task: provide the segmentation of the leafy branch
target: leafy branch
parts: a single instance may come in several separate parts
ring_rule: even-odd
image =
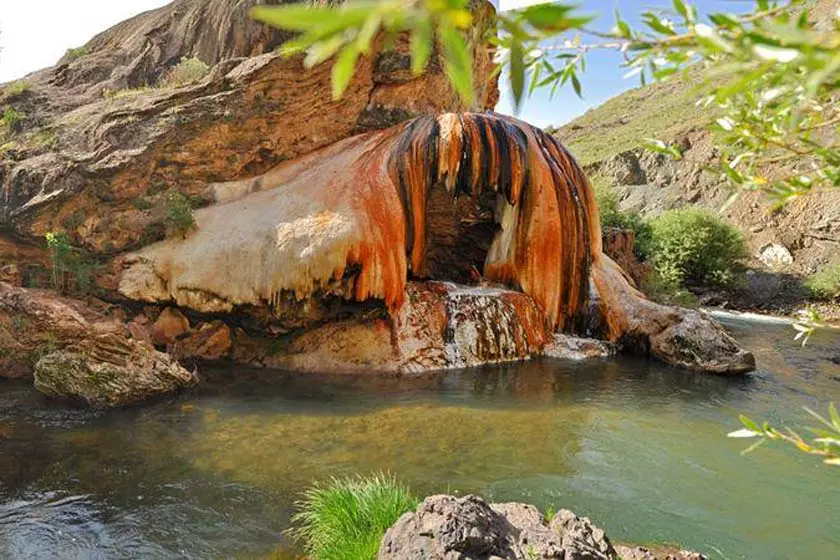
[[[782,430],[776,429],[765,422],[761,426],[743,414],[739,418],[744,426],[742,429],[729,433],[728,436],[734,438],[759,438],[755,443],[741,453],[749,453],[768,441],[780,441],[792,445],[804,453],[823,457],[823,463],[827,465],[840,466],[840,416],[833,402],[829,407],[829,418],[824,417],[808,408],[804,409],[819,422],[822,427],[811,427],[807,428],[813,437],[806,439],[798,433],[787,427]]]

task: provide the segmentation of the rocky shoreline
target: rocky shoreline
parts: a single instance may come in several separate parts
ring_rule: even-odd
[[[549,517],[543,514],[535,506],[519,503],[489,503],[474,495],[459,497],[448,495],[434,495],[426,498],[415,511],[404,514],[386,533],[381,543],[377,560],[533,560],[546,559],[569,560],[707,560],[702,554],[669,546],[651,548],[631,545],[613,544],[604,531],[585,517],[580,517],[568,510],[562,509]]]

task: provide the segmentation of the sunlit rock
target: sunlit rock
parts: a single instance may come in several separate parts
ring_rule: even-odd
[[[739,349],[723,330],[686,312],[652,303],[633,287],[624,272],[602,252],[599,218],[592,187],[571,155],[553,138],[523,122],[501,115],[465,113],[419,118],[384,131],[352,137],[249,180],[209,185],[205,198],[217,202],[196,212],[197,230],[185,238],[157,243],[126,259],[119,290],[127,297],[162,304],[175,304],[205,313],[266,310],[278,328],[300,328],[299,315],[288,311],[303,306],[324,311],[309,318],[313,330],[301,336],[275,358],[272,364],[317,369],[313,353],[348,354],[347,363],[376,370],[402,370],[413,359],[420,368],[455,367],[539,355],[553,330],[594,336],[684,367],[721,373],[751,370],[751,356]],[[428,308],[420,322],[400,319],[404,301],[413,297],[408,280],[425,278],[477,283],[485,288],[446,288],[446,306],[464,302],[459,313],[447,310],[445,321],[433,298],[420,304]],[[318,322],[335,322],[351,302],[379,302],[385,314],[375,321],[354,319],[321,327]],[[406,359],[400,341],[415,339],[417,328],[441,339]],[[688,319],[694,328],[681,328],[678,334],[699,348],[692,354],[663,341],[674,337],[667,330]],[[351,341],[363,331],[370,342],[370,361]],[[518,299],[495,286],[523,292]],[[323,306],[323,301],[336,301],[339,307]],[[444,332],[431,334],[437,325],[444,325]],[[335,366],[344,359],[328,359]]]

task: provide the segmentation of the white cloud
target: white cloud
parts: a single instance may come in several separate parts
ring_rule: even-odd
[[[67,49],[81,46],[96,34],[143,11],[167,4],[168,0],[0,0],[0,78],[0,83],[20,78],[33,71],[53,65]]]

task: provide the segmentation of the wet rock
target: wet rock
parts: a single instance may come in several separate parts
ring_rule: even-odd
[[[187,334],[190,330],[189,320],[179,311],[173,308],[165,308],[152,326],[151,337],[154,346],[165,347],[175,343],[181,337]]]
[[[574,360],[581,360],[606,357],[614,354],[614,349],[608,344],[602,341],[556,333],[543,350],[543,355],[555,358]]]
[[[168,355],[157,351],[143,343],[113,335],[86,340],[64,351],[53,352],[42,357],[35,366],[34,383],[36,389],[49,397],[79,399],[94,407],[112,407],[137,403],[193,385],[197,382],[197,376],[182,367]]]
[[[193,331],[186,337],[176,343],[171,353],[179,359],[220,360],[229,357],[233,345],[231,329],[222,321],[214,321],[201,324],[199,328]]]
[[[540,353],[550,336],[546,317],[530,297],[519,292],[493,287],[463,286],[447,282],[409,282],[406,287],[406,297],[393,318],[376,317],[332,322],[287,339],[264,340],[263,356],[255,361],[264,366],[304,371],[317,371],[341,373],[413,373],[432,370],[469,367],[484,364],[523,360]],[[253,357],[254,339],[243,339],[244,350],[237,349],[236,354]]]
[[[535,558],[566,560],[612,560],[616,558],[615,553],[602,531],[585,520],[574,517],[575,523],[557,525],[558,532],[545,524],[541,514],[533,506],[511,503],[490,505],[480,498],[472,495],[461,498],[444,495],[427,497],[416,511],[405,514],[388,530],[383,538],[378,556],[379,560],[451,560],[484,559],[529,560]]]
[[[663,330],[650,338],[650,351],[667,363],[688,369],[696,369],[712,373],[727,374],[745,373],[755,369],[755,360],[752,354],[738,347],[735,341],[725,331],[722,327],[705,314],[695,311],[685,311],[681,320]]]

